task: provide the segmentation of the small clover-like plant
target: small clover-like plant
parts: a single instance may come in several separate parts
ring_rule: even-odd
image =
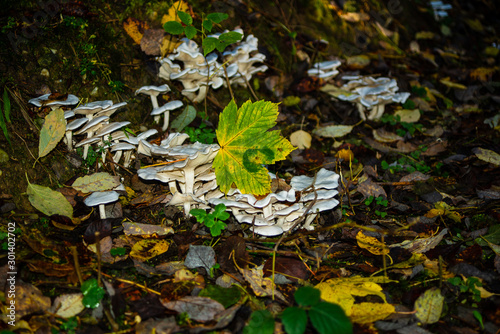
[[[81,290],[84,296],[82,301],[83,305],[87,308],[92,308],[92,309],[96,308],[100,305],[101,301],[105,294],[105,290],[99,286],[97,280],[94,278],[84,281],[81,287]]]
[[[215,237],[220,235],[223,229],[225,229],[227,225],[223,222],[229,218],[229,213],[225,211],[226,207],[223,203],[219,203],[221,204],[216,205],[212,213],[208,213],[202,209],[194,209],[190,210],[190,214],[194,216],[198,222],[203,224],[209,228],[212,236]]]
[[[335,333],[342,334],[348,334],[353,332],[352,324],[341,307],[337,304],[321,301],[320,295],[321,291],[312,287],[305,286],[300,288],[295,292],[294,297],[298,305],[297,307],[289,307],[285,309],[281,315],[281,319],[286,332],[290,334],[301,334],[305,332],[307,325],[309,319],[316,330],[320,333],[332,333],[333,328]]]
[[[194,142],[198,141],[198,142],[206,144],[210,144],[214,143],[216,136],[215,132],[204,123],[202,123],[197,127],[185,127],[184,132],[189,135],[190,141],[194,143]]]
[[[173,35],[180,35],[184,33],[188,39],[193,39],[199,30],[203,36],[202,44],[204,56],[216,49],[220,52],[223,52],[226,47],[241,40],[242,34],[234,31],[226,32],[219,35],[218,38],[214,37],[207,37],[206,32],[211,32],[214,25],[220,24],[223,20],[227,19],[228,15],[224,13],[210,13],[202,21],[201,29],[198,29],[193,26],[193,19],[190,14],[183,11],[176,11],[177,15],[181,22],[176,21],[174,20],[166,22],[163,27],[166,32]]]

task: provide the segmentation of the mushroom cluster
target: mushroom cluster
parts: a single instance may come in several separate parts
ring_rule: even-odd
[[[160,86],[145,86],[138,89],[135,93],[137,95],[142,93],[143,94],[149,95],[152,103],[153,109],[151,113],[154,117],[154,122],[159,123],[162,114],[164,117],[164,122],[162,128],[163,131],[167,130],[169,123],[169,117],[170,111],[179,108],[183,106],[182,102],[178,100],[171,101],[159,107],[157,96],[161,94],[164,94],[170,91],[170,87],[165,84]]]
[[[377,120],[381,118],[385,110],[385,105],[393,102],[400,103],[404,103],[410,95],[408,92],[398,93],[399,88],[395,79],[381,77],[377,79],[369,76],[364,77],[360,76],[344,76],[343,80],[350,80],[340,88],[350,93],[348,94],[342,94],[338,96],[339,99],[355,103],[357,106],[360,116],[364,120]],[[368,116],[365,115],[366,110],[371,110]]]
[[[218,197],[223,195],[220,191],[216,191],[217,185],[215,178],[215,174],[212,168],[212,163],[219,149],[218,144],[204,144],[197,142],[193,144],[183,145],[176,145],[183,134],[178,134],[178,136],[173,136],[164,143],[165,147],[161,155],[166,159],[171,159],[160,166],[154,166],[145,168],[138,170],[139,177],[146,180],[158,180],[168,184],[172,197],[166,205],[183,205],[185,214],[189,215],[191,205],[207,207],[207,199],[217,193]],[[209,191],[214,193],[209,196]]]
[[[104,101],[96,101],[81,105],[71,111],[74,116],[81,115],[85,117],[76,118],[67,123],[65,141],[69,150],[73,150],[73,141],[75,135],[86,135],[86,138],[76,143],[75,148],[83,146],[83,158],[86,159],[90,145],[94,144],[103,147],[102,158],[103,162],[105,161],[107,152],[112,146],[119,143],[120,137],[121,129],[131,123],[127,121],[121,122],[109,122],[110,116],[128,103],[124,102],[115,104],[109,99]],[[130,141],[130,138],[125,139]]]
[[[334,197],[337,193],[339,175],[333,172],[322,168],[315,177],[299,176],[292,177],[289,189],[282,190],[275,193],[271,193],[262,199],[256,199],[252,194],[242,194],[237,190],[224,198],[211,198],[208,202],[214,205],[222,203],[231,211],[238,222],[252,225],[250,230],[257,234],[267,236],[275,236],[291,229],[299,218],[306,216],[302,227],[309,230],[313,229],[311,224],[319,212],[332,209],[340,203]]]
[[[65,99],[51,99],[52,93],[48,93],[35,98],[31,99],[27,102],[34,105],[37,107],[44,107],[46,106],[51,108],[51,110],[62,107],[66,107],[76,105],[79,103],[79,98],[74,95],[68,94]]]
[[[184,88],[181,93],[193,102],[201,102],[206,96],[210,85],[214,90],[225,84],[224,78],[226,74],[231,84],[235,84],[246,85],[251,78],[253,74],[267,70],[267,66],[263,65],[258,67],[254,66],[255,63],[260,63],[265,60],[265,56],[257,52],[258,40],[252,35],[248,35],[246,40],[236,44],[233,49],[224,52],[221,61],[228,65],[225,72],[223,68],[222,64],[218,62],[218,57],[216,53],[211,53],[204,57],[202,49],[193,41],[186,38],[182,39],[182,43],[176,49],[173,54],[158,59],[160,65],[159,76],[166,80],[174,80],[181,81]],[[243,34],[242,29],[234,29],[239,33]],[[221,34],[209,35],[216,38]]]
[[[327,81],[339,74],[339,72],[337,69],[341,64],[341,62],[337,60],[330,60],[332,61],[327,61],[315,63],[312,68],[307,71],[309,76],[319,78]]]

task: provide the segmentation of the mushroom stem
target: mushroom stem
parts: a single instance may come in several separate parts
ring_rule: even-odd
[[[184,170],[185,184],[185,194],[193,195],[194,193],[194,168],[188,168]],[[185,215],[189,217],[190,215],[190,201],[186,201],[185,203],[184,201],[184,211]]]
[[[365,111],[367,109],[360,103],[358,101],[357,105],[358,111],[360,115],[360,117],[364,122],[366,119]]]
[[[128,168],[130,164],[132,153],[133,150],[127,150],[124,154],[124,162],[123,166],[126,168]]]
[[[159,108],[157,97],[156,95],[150,95],[151,100],[153,108],[154,109]],[[159,123],[160,121],[161,116],[159,115],[155,116],[154,117],[154,123]]]
[[[73,147],[72,136],[72,131],[66,131],[65,137],[68,150],[68,151],[72,151]]]
[[[105,204],[100,204],[99,207],[100,218],[102,219],[106,219],[105,206]]]
[[[164,114],[164,123],[162,129],[164,131],[166,131],[169,125],[169,111],[166,111]]]

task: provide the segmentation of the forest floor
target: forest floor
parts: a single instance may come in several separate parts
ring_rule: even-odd
[[[155,57],[171,52],[172,37],[163,33],[162,25],[174,11],[171,1],[41,1],[10,2],[0,16],[1,42],[0,161],[0,333],[169,333],[178,332],[285,333],[499,333],[500,327],[500,88],[498,5],[493,1],[452,1],[441,10],[426,1],[403,2],[355,1],[232,1],[190,2],[182,9],[193,17],[193,25],[198,28],[209,13],[220,12],[229,14],[213,31],[242,27],[245,36],[254,35],[267,68],[240,85],[208,90],[207,98],[195,104],[182,95],[183,85],[178,81],[166,81],[158,77],[159,64]],[[51,122],[51,108],[31,105],[26,101],[48,92],[55,101],[76,94],[82,104],[99,100],[126,101],[127,107],[111,117],[113,121],[129,121],[128,130],[136,134],[154,127],[159,132],[147,140],[156,144],[173,132],[153,123],[149,96],[133,94],[139,87],[167,83],[172,91],[157,97],[161,105],[176,98],[196,111],[188,123],[179,125],[186,116],[180,109],[169,116],[194,142],[215,143],[220,114],[233,98],[239,107],[247,100],[279,103],[276,129],[297,148],[286,159],[266,167],[278,177],[280,190],[289,189],[292,176],[314,177],[323,168],[339,175],[335,206],[318,214],[307,229],[300,225],[284,236],[265,237],[252,233],[251,224],[240,224],[233,215],[214,214],[223,230],[220,235],[176,206],[164,206],[171,198],[168,184],[140,179],[136,170],[163,160],[137,154],[130,167],[103,161],[96,149],[84,160],[80,150],[69,151],[59,136],[47,152],[42,153],[55,139],[40,131]],[[371,83],[382,78],[394,79],[400,93],[410,93],[403,103],[387,103],[380,118],[370,119],[370,109],[360,113],[356,104],[345,100],[346,85],[353,76]],[[85,193],[71,186],[86,176],[123,184],[126,190],[117,203],[107,207],[109,219],[100,219],[99,210],[84,205]],[[307,74],[315,62],[339,60],[338,73],[326,79]],[[139,235],[130,229],[134,223],[142,223]],[[70,203],[68,214],[61,214],[66,202]],[[194,39],[201,45],[201,32]]]

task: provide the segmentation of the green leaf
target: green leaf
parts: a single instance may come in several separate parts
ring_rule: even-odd
[[[306,311],[304,309],[297,307],[289,307],[284,310],[281,316],[282,322],[284,326],[285,330],[287,334],[302,334],[305,332],[308,320]]]
[[[105,293],[104,289],[98,285],[97,279],[92,278],[84,282],[81,287],[81,290],[84,296],[82,302],[85,307],[94,309],[94,308],[98,307]]]
[[[223,33],[221,34],[218,39],[222,42],[226,44],[230,44],[235,43],[241,40],[243,36],[242,34],[234,31],[229,31],[231,32]]]
[[[122,256],[126,254],[126,248],[122,247],[117,247],[119,248],[112,248],[110,251],[110,255],[114,257],[115,256]]]
[[[211,37],[206,37],[202,42],[202,47],[204,52],[204,56],[213,51],[219,43],[219,41],[217,38]]]
[[[40,133],[39,150],[39,158],[46,156],[58,143],[64,136],[66,128],[66,122],[62,108],[58,108],[53,110],[45,117],[45,121]]]
[[[163,26],[164,30],[168,33],[174,35],[178,35],[183,33],[184,32],[184,28],[180,22],[174,21],[167,21]]]
[[[222,203],[220,203],[215,206],[213,214],[215,217],[216,218],[221,220],[225,220],[229,218],[229,214],[230,213],[226,212],[226,206]]]
[[[221,13],[215,12],[207,15],[207,19],[213,22],[218,24],[219,23],[224,20],[228,18],[228,14],[224,13]]]
[[[219,236],[226,227],[227,225],[223,222],[218,220],[214,222],[214,224],[210,227],[211,235],[214,237]]]
[[[219,120],[219,126],[216,133],[220,149],[213,162],[217,183],[222,191],[227,193],[234,184],[243,193],[250,193],[256,195],[263,195],[270,192],[270,179],[267,169],[262,164],[272,164],[277,161],[283,160],[294,148],[289,141],[281,136],[279,130],[267,131],[275,125],[278,114],[278,105],[272,102],[260,101],[254,103],[247,101],[238,109],[235,102],[231,101],[220,115]]]
[[[209,32],[211,32],[211,31],[213,27],[212,21],[207,19],[202,22],[203,28]]]
[[[205,210],[201,209],[192,209],[191,211],[190,209],[190,214],[196,218],[199,223],[203,223],[205,220],[207,216],[207,212]]]
[[[28,182],[28,186],[27,190],[28,198],[30,202],[35,208],[43,213],[48,216],[51,216],[55,214],[60,215],[66,216],[73,219],[73,208],[66,198],[59,192],[43,186],[32,184]]]
[[[315,329],[321,334],[332,333],[332,329],[335,329],[335,334],[351,334],[353,331],[352,325],[349,319],[345,314],[341,307],[335,304],[325,302],[321,302],[311,307],[309,311],[309,317]]]
[[[247,326],[243,330],[243,334],[273,334],[274,332],[275,321],[271,313],[267,310],[259,310],[253,312],[250,317],[250,320]]]
[[[193,25],[192,24],[193,21],[192,18],[188,13],[182,11],[177,11],[177,14],[182,22],[187,26]]]
[[[5,88],[3,94],[4,112],[5,118],[8,123],[11,123],[10,115],[11,109],[10,99],[8,93],[6,89]]]
[[[224,288],[217,285],[209,285],[199,293],[199,297],[207,297],[219,302],[227,309],[229,307],[235,304],[239,301],[241,297],[241,293],[238,287],[233,286],[230,288]]]
[[[9,146],[13,147],[12,146],[9,135],[6,123],[4,116],[4,114],[0,107],[0,127],[9,144]]]
[[[171,128],[175,129],[178,132],[180,132],[196,118],[196,110],[193,106],[189,105],[185,107],[185,108],[181,114],[171,122]]]
[[[189,39],[193,39],[197,32],[196,28],[191,25],[190,26],[186,26],[184,30],[187,38]]]
[[[320,297],[321,293],[319,289],[315,289],[315,288],[307,286],[303,286],[298,289],[297,290],[294,295],[294,297],[297,303],[302,306],[310,306],[315,305],[320,302]]]

